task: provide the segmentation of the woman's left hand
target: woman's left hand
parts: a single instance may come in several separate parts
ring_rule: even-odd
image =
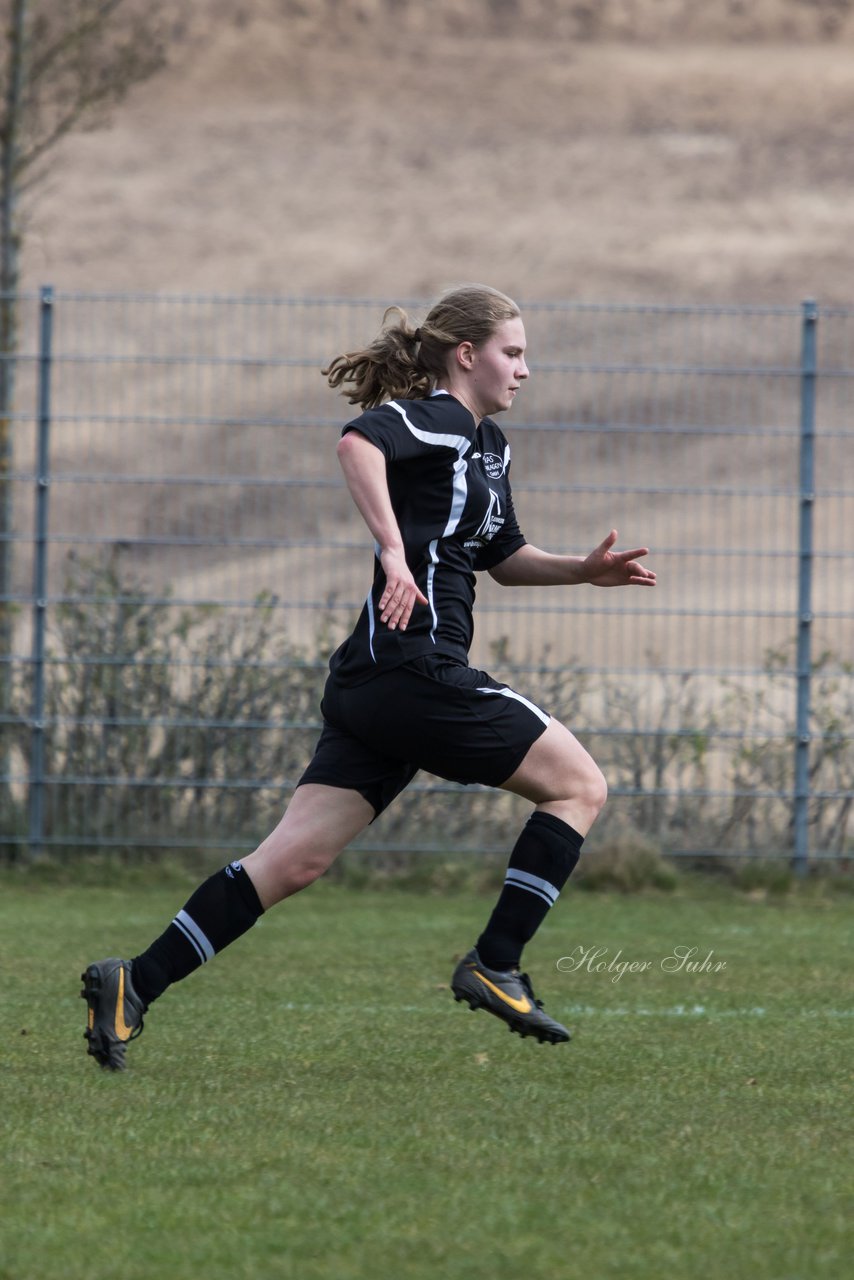
[[[583,563],[583,580],[595,586],[606,587],[633,585],[650,587],[656,585],[656,574],[638,563],[638,558],[649,554],[649,548],[639,548],[628,551],[611,551],[617,538],[617,530],[612,529],[600,545],[586,557]]]

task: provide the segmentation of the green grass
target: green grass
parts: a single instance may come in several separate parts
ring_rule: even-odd
[[[350,889],[325,883],[269,914],[250,935],[155,1005],[123,1075],[103,1074],[86,1055],[78,975],[87,960],[139,950],[188,896],[182,887],[46,885],[6,875],[0,882],[3,1178],[1,1280],[195,1280],[373,1280],[377,1277],[464,1280],[696,1280],[842,1280],[853,1241],[845,1218],[852,1018],[844,1006],[852,899],[805,891],[761,903],[729,890],[686,883],[669,895],[566,894],[525,957],[548,1010],[575,1028],[571,1046],[540,1046],[508,1034],[498,1021],[455,1004],[446,988],[453,960],[470,944],[489,908],[489,897]],[[643,972],[558,972],[556,961],[580,948],[607,947],[605,958],[650,963]],[[664,972],[660,962],[682,944],[727,966],[715,973]]]

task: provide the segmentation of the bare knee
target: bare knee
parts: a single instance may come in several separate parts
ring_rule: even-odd
[[[331,864],[332,859],[322,860],[315,860],[308,859],[301,861],[293,862],[283,869],[279,882],[279,900],[290,896],[310,886],[326,872]]]
[[[274,865],[273,872],[280,880],[283,891],[281,896],[287,896],[311,885],[327,871],[337,855],[338,850],[324,850],[308,847],[288,850],[287,855],[278,858],[278,865]]]
[[[588,757],[582,767],[568,771],[561,785],[555,786],[550,796],[540,803],[539,807],[557,816],[585,836],[603,808],[607,798],[607,785],[604,775],[592,759]]]
[[[280,823],[261,845],[242,862],[265,908],[307,887],[326,871],[341,851],[373,818],[374,810],[359,793],[317,784],[307,784],[297,789]]]
[[[295,847],[265,849],[263,846],[243,860],[243,864],[253,882],[265,909],[311,885],[327,870],[334,858],[328,851],[322,853],[316,849]]]
[[[608,794],[607,782],[605,776],[593,760],[589,758],[589,763],[578,785],[578,799],[587,806],[591,813],[593,819],[599,815],[606,802]]]
[[[601,770],[580,742],[560,723],[553,720],[543,735],[533,744],[518,770],[504,785],[506,789],[523,796],[569,824],[583,836],[598,816],[607,799],[607,785]]]

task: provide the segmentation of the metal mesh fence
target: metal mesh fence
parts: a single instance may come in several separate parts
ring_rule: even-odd
[[[375,301],[51,294],[20,298],[12,466],[2,492],[12,531],[6,538],[3,838],[6,848],[250,848],[274,823],[312,750],[327,654],[350,628],[369,585],[371,545],[343,485],[332,453],[348,408],[318,372],[333,354],[362,345],[378,329],[385,304]],[[527,540],[554,551],[586,552],[615,526],[622,546],[650,545],[657,590],[503,589],[483,575],[479,581],[474,661],[534,697],[570,725],[603,766],[612,794],[595,839],[647,839],[669,853],[844,858],[852,848],[854,590],[852,586],[852,311],[814,308],[693,308],[528,304],[524,309],[532,375],[505,427],[512,444],[514,500]],[[422,776],[368,832],[365,847],[449,851],[507,848],[522,811],[515,799]]]

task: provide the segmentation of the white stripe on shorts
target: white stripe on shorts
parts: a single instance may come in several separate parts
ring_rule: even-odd
[[[480,687],[476,691],[486,694],[496,694],[504,696],[517,701],[524,705],[540,719],[547,726],[550,722],[550,716],[544,711],[522,695],[508,687],[503,687],[495,689],[487,687]]]
[[[548,881],[523,870],[510,866],[506,872],[505,883],[531,892],[542,898],[551,906],[556,902],[560,891]]]
[[[203,964],[214,957],[215,951],[208,938],[191,917],[182,909],[174,919],[174,923],[194,947]]]

